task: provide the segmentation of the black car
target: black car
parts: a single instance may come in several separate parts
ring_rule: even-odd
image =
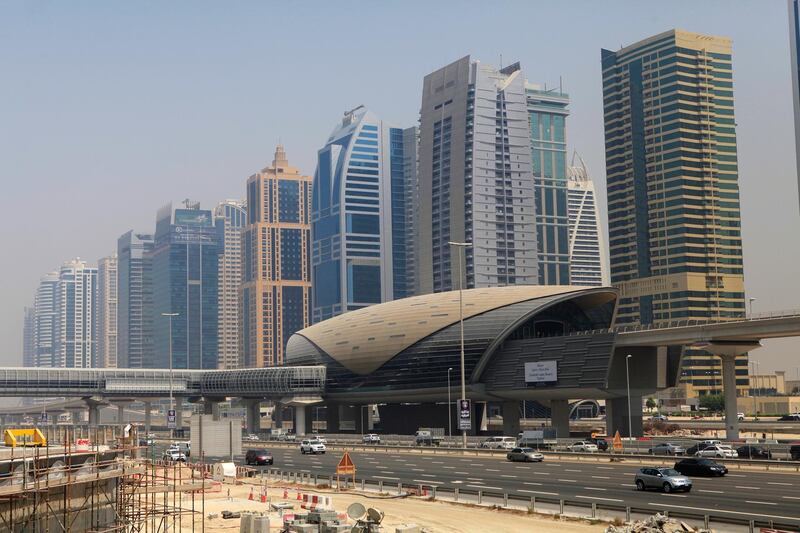
[[[245,463],[248,465],[273,465],[274,461],[273,455],[265,449],[256,450],[250,449],[252,450],[248,450],[245,456]]]
[[[800,421],[800,414],[790,414],[788,415],[784,415],[779,418],[778,417],[778,421],[793,421],[795,422]]]
[[[752,445],[744,445],[736,449],[738,454],[739,458],[756,459],[763,459],[767,460],[772,459],[772,455],[771,451],[761,447]]]
[[[707,442],[700,442],[686,449],[686,455],[691,456],[695,455],[699,451],[701,451],[708,447],[713,445]]]
[[[595,443],[600,451],[607,451],[609,447],[609,442],[605,439],[600,438],[595,440]]]
[[[710,459],[704,458],[687,458],[675,463],[674,469],[686,476],[694,475],[723,476],[729,471],[725,466],[717,463]]]
[[[792,443],[790,447],[790,456],[792,460],[800,460],[800,443]]]

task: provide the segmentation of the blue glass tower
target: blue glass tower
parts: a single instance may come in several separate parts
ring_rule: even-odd
[[[403,157],[417,137],[406,130],[389,125],[362,106],[348,112],[318,154],[318,164],[314,179],[312,202],[312,277],[313,297],[312,320],[317,322],[348,311],[409,295],[411,288],[407,274],[411,268],[408,255],[410,228],[408,212],[412,207],[409,190],[414,182],[413,168]]]
[[[174,368],[218,368],[218,234],[213,224],[212,211],[199,209],[199,204],[187,203],[186,209],[172,209],[171,204],[158,211],[154,247],[152,252],[153,298],[154,368],[168,368],[170,352],[170,320],[161,313],[177,313],[172,322],[172,355]]]

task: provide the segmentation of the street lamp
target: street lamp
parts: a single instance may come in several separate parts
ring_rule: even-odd
[[[452,441],[452,430],[451,401],[451,385],[450,374],[453,369],[454,368],[450,367],[447,372],[448,394],[448,402],[447,406],[448,416],[448,437],[449,441]]]
[[[751,297],[747,300],[749,300],[749,305],[750,317],[752,320],[753,314],[753,302],[757,300],[757,298],[753,297]]]
[[[448,244],[459,248],[458,266],[459,292],[459,311],[460,333],[460,360],[461,382],[461,400],[466,400],[465,383],[465,366],[464,343],[463,308],[463,289],[462,266],[462,260],[464,253],[463,249],[467,247],[471,247],[473,243],[463,242],[457,242],[449,241]],[[462,447],[467,448],[467,431],[462,429]]]
[[[172,334],[172,322],[173,317],[179,316],[179,313],[161,313],[162,316],[169,318],[169,394],[170,404],[169,410],[174,410],[173,387],[173,357]],[[175,433],[173,430],[173,437]]]
[[[628,427],[629,431],[628,436],[630,439],[632,436],[632,420],[631,397],[630,390],[629,367],[629,362],[633,355],[628,354],[626,358],[626,376],[628,404]]]

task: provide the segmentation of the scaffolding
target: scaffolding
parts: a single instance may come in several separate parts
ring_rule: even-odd
[[[113,447],[95,445],[86,449],[75,447],[82,440],[74,441],[74,428],[63,428],[60,444],[33,449],[6,449],[0,459],[0,532],[21,533],[162,533],[204,530],[203,517],[206,491],[212,486],[202,463],[193,467],[178,463],[170,463],[141,457],[144,447],[139,447],[134,433],[125,439],[120,436]]]

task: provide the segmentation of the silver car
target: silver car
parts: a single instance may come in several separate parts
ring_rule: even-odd
[[[692,481],[687,477],[681,474],[676,469],[665,467],[643,467],[637,473],[635,477],[635,483],[638,490],[642,491],[651,488],[659,489],[666,493],[670,493],[676,491],[682,491],[689,492],[692,487]]]
[[[675,444],[669,443],[659,443],[654,446],[649,450],[651,454],[658,455],[683,455],[687,452],[683,447]]]
[[[531,448],[514,448],[507,453],[507,459],[510,461],[535,462],[541,462],[544,458],[543,454],[540,453]]]

